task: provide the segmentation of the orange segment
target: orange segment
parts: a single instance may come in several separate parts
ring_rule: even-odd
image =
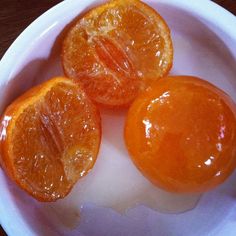
[[[69,77],[77,79],[82,82],[90,97],[96,102],[104,105],[115,106],[127,105],[134,99],[140,90],[144,88],[153,81],[157,80],[167,74],[172,66],[173,54],[172,43],[169,28],[163,19],[155,10],[143,3],[137,0],[114,0],[91,10],[85,15],[78,20],[70,30],[64,41],[62,53],[62,63],[64,68],[65,74]]]
[[[1,137],[1,162],[4,169],[18,185],[38,200],[45,201],[54,201],[67,195],[77,180],[88,173],[95,163],[100,143],[100,117],[96,108],[78,84],[69,79],[58,77],[44,83],[30,90],[15,101],[7,108],[2,118]]]
[[[208,190],[223,182],[232,172],[236,166],[236,107],[232,100],[224,92],[207,82],[194,77],[181,76],[177,77],[169,77],[162,79],[146,92],[141,95],[135,100],[130,109],[128,115],[125,128],[125,138],[126,144],[133,161],[141,172],[153,183],[169,191],[176,192],[200,192]]]

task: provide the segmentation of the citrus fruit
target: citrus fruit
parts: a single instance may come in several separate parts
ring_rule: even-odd
[[[149,90],[140,95],[134,102],[130,108],[126,122],[125,129],[125,141],[129,152],[138,169],[154,184],[166,190],[173,192],[202,192],[211,189],[224,181],[232,172],[236,166],[236,107],[230,97],[213,85],[198,78],[183,76],[169,77],[162,79]]]
[[[77,180],[88,173],[95,163],[100,143],[100,116],[96,108],[79,85],[71,80],[65,78],[57,77],[31,89],[21,96],[8,106],[2,117],[1,123],[0,144],[1,164],[3,168],[12,179],[23,189],[37,199],[41,201],[54,201],[67,195]]]
[[[114,0],[92,9],[88,13],[81,17],[73,24],[64,40],[62,52],[62,62],[65,74],[69,77],[80,80],[88,94],[96,103],[108,106],[121,106],[128,105],[137,95],[144,88],[154,81],[167,74],[172,65],[173,55],[172,43],[169,29],[163,18],[152,8],[138,0]]]

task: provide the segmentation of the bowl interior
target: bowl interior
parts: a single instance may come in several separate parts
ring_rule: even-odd
[[[0,210],[1,214],[0,219],[10,235],[87,235],[91,236],[108,235],[205,235],[213,234],[217,235],[227,231],[233,222],[232,214],[235,210],[235,203],[236,189],[233,184],[236,180],[236,172],[224,184],[214,190],[204,194],[197,205],[193,210],[180,214],[165,214],[140,205],[126,210],[125,214],[121,214],[111,209],[95,205],[91,202],[84,202],[82,209],[78,205],[78,201],[80,190],[79,182],[68,197],[55,203],[40,203],[28,196],[12,183],[0,169]],[[235,65],[236,49],[230,50],[226,43],[228,35],[218,34],[218,28],[211,25],[207,20],[199,16],[195,16],[188,11],[163,1],[159,2],[153,0],[148,2],[152,7],[156,8],[168,23],[172,33],[174,48],[174,65],[171,71],[172,75],[194,75],[205,79],[219,87],[229,94],[236,103],[236,69]],[[15,60],[14,67],[9,69],[6,77],[0,76],[0,112],[15,98],[31,87],[54,76],[63,75],[60,60],[61,44],[66,31],[64,27],[80,13],[99,3],[98,1],[85,1],[81,4],[76,1],[65,1],[58,9],[71,12],[59,18],[55,11],[47,13],[50,17],[41,19],[41,25],[33,33],[28,30],[25,34],[30,40],[31,44],[21,44],[18,50],[12,52],[11,59]],[[122,139],[122,128],[126,111],[109,113],[103,110],[103,143],[99,157],[117,155],[128,157]],[[96,164],[94,173],[99,170],[99,164]],[[114,139],[114,129],[117,135]],[[125,201],[121,194],[120,199]],[[31,32],[35,37],[30,36]]]

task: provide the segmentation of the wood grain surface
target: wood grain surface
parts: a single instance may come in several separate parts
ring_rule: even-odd
[[[57,0],[29,0],[31,1],[25,0],[0,0],[1,5],[0,10],[0,59],[4,54],[5,52],[12,43],[23,30],[34,20],[44,12],[61,1]],[[215,2],[234,14],[236,16],[236,0],[215,0]],[[2,228],[0,226],[0,236],[6,236]]]

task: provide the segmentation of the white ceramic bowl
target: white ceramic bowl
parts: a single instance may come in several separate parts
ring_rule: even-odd
[[[123,215],[117,213],[112,210],[91,205],[86,206],[79,226],[71,227],[73,219],[65,211],[58,214],[51,212],[51,205],[39,203],[29,197],[8,180],[4,173],[0,169],[0,222],[9,236],[22,235],[26,236],[41,235],[86,235],[90,236],[109,235],[190,235],[236,235],[236,223],[235,219],[236,203],[236,172],[231,176],[224,184],[212,191],[205,194],[193,210],[180,214],[166,214],[154,211],[146,207],[139,206],[129,210]],[[146,2],[159,11],[171,28],[174,44],[174,66],[170,74],[183,74],[199,76],[211,82],[224,90],[236,101],[236,18],[228,12],[210,1],[204,0],[147,0]],[[66,0],[46,12],[28,27],[15,41],[5,54],[0,63],[0,112],[2,112],[5,106],[13,99],[33,85],[49,78],[55,75],[62,74],[59,58],[61,41],[62,36],[60,34],[63,29],[75,16],[101,2],[93,0]],[[75,205],[67,201],[67,210]],[[110,149],[108,151],[110,156],[116,150]],[[48,217],[44,215],[47,211]],[[60,225],[63,220],[64,225]],[[120,145],[121,149],[125,147]],[[109,145],[109,141],[105,145]]]

